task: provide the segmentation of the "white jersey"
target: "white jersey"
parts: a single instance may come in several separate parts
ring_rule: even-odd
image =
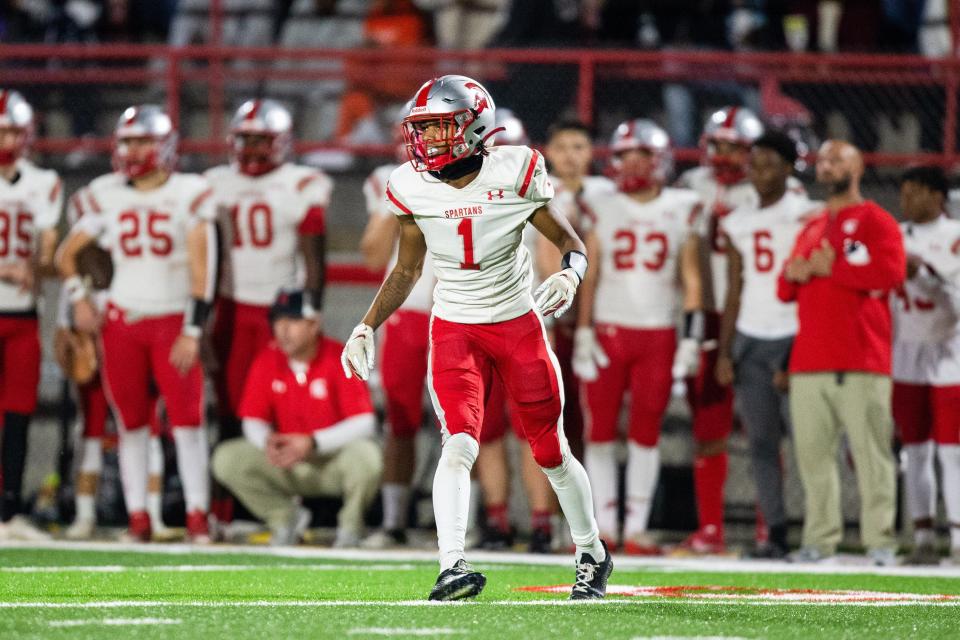
[[[163,185],[150,191],[140,191],[131,186],[124,175],[113,173],[97,178],[75,196],[84,211],[73,228],[95,238],[110,251],[114,267],[114,273],[109,292],[109,301],[137,318],[183,313],[190,298],[191,285],[186,242],[189,231],[202,222],[213,222],[215,217],[211,188],[203,177],[193,174],[173,173]]]
[[[710,249],[711,290],[715,311],[722,313],[728,288],[727,275],[726,241],[720,232],[720,221],[735,209],[741,207],[755,208],[759,206],[759,196],[750,182],[745,180],[733,185],[723,185],[716,181],[712,167],[701,166],[689,170],[683,173],[678,181],[678,186],[692,189],[697,192],[703,204],[705,214],[701,217],[698,232],[707,243]],[[791,176],[788,180],[788,190],[797,193],[806,193],[801,181]]]
[[[949,295],[960,288],[960,222],[942,216],[933,222],[921,225],[910,223],[901,224],[907,255],[920,257],[942,280],[942,284],[936,282],[936,278],[915,277],[907,280],[891,299],[895,333],[893,353],[893,378],[898,381],[917,384],[960,385],[960,310],[956,293]]]
[[[11,183],[0,177],[0,263],[33,262],[39,249],[41,231],[57,227],[63,206],[63,195],[62,182],[55,171],[40,168],[21,158],[16,164],[17,171],[16,179]],[[36,305],[36,295],[33,289],[22,291],[19,285],[4,282],[0,282],[0,314],[11,313],[16,314],[34,312]]]
[[[722,233],[742,257],[742,288],[739,313],[736,324],[737,330],[746,335],[762,339],[778,339],[796,335],[798,323],[795,303],[783,303],[777,296],[778,278],[808,215],[822,209],[822,203],[810,201],[804,193],[787,191],[779,201],[766,208],[741,206],[720,221]]]
[[[387,206],[396,216],[411,215],[424,234],[438,284],[434,291],[433,314],[448,321],[472,324],[501,322],[518,317],[534,309],[531,285],[533,275],[530,254],[521,241],[523,230],[536,209],[549,203],[554,191],[540,153],[524,146],[498,146],[490,149],[476,178],[463,189],[457,189],[415,169],[407,162],[391,173],[387,189]]]
[[[687,189],[664,188],[658,197],[643,204],[623,193],[619,192],[584,197],[583,202],[590,213],[583,222],[584,227],[591,227],[600,248],[599,277],[593,311],[594,322],[641,329],[674,327],[682,305],[682,289],[679,276],[679,259],[683,245],[694,232],[701,205],[697,194]]]
[[[324,234],[324,218],[332,190],[332,180],[318,169],[287,163],[264,175],[256,177],[248,176],[229,166],[220,166],[209,169],[204,174],[213,189],[217,215],[223,233],[224,261],[219,289],[222,295],[242,303],[269,307],[280,288],[303,287],[304,273],[298,238],[303,234],[320,235]]]
[[[398,167],[394,164],[380,166],[371,173],[364,183],[363,190],[368,215],[372,219],[384,216],[394,216],[386,204],[386,186],[392,172]],[[425,258],[421,276],[402,305],[400,309],[429,313],[432,306],[433,292],[436,282],[433,272],[433,267],[429,252]],[[392,254],[386,269],[388,274],[396,264],[398,252],[399,241],[395,241]]]

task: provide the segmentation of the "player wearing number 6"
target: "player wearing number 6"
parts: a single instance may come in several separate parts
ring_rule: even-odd
[[[690,190],[664,187],[673,166],[670,142],[665,131],[648,119],[624,121],[615,131],[611,144],[613,154],[610,167],[619,191],[584,196],[587,255],[596,266],[584,282],[575,337],[573,368],[582,381],[586,441],[585,458],[594,493],[602,536],[618,540],[618,508],[615,446],[624,394],[629,388],[632,402],[627,436],[629,453],[626,476],[626,517],[624,527],[624,548],[627,553],[647,555],[660,553],[657,544],[646,534],[651,501],[659,472],[658,438],[662,419],[669,401],[674,369],[694,367],[699,360],[703,324],[698,242],[694,227],[701,209],[698,195]],[[678,348],[675,325],[682,307],[685,315],[685,332]]]
[[[777,278],[808,215],[813,215],[822,203],[811,202],[804,193],[789,189],[789,182],[797,157],[796,143],[782,132],[768,132],[754,142],[750,151],[748,169],[749,178],[759,197],[759,203],[742,205],[720,221],[721,230],[727,239],[728,288],[722,321],[715,375],[720,386],[734,385],[737,407],[749,439],[751,466],[757,490],[758,504],[769,530],[769,539],[753,551],[756,557],[781,558],[787,554],[787,523],[783,499],[780,444],[787,431],[788,406],[784,388],[788,360],[798,325],[795,302],[781,302],[777,296]]]
[[[243,102],[229,124],[230,164],[214,167],[204,173],[214,190],[213,196],[223,245],[221,273],[213,332],[213,344],[218,364],[214,374],[221,428],[219,440],[241,436],[237,414],[247,375],[256,356],[272,338],[268,309],[280,289],[304,289],[312,309],[321,310],[325,267],[325,213],[333,186],[330,178],[317,168],[296,165],[288,161],[292,148],[292,118],[286,107],[271,99],[254,99]],[[231,520],[231,504],[215,486],[214,513],[221,522]]]
[[[177,451],[177,460],[187,507],[187,533],[192,542],[209,542],[207,515],[209,501],[208,446],[202,423],[203,377],[198,359],[200,340],[211,308],[217,252],[211,189],[202,176],[174,172],[177,136],[169,117],[157,105],[132,106],[122,113],[115,130],[113,160],[116,172],[97,178],[75,196],[76,204],[86,209],[60,248],[57,264],[65,281],[64,292],[73,303],[73,323],[77,330],[94,333],[102,323],[103,374],[107,397],[119,422],[119,457],[131,539],[148,541],[152,527],[146,509],[149,428],[152,407],[151,384],[155,384],[165,404]],[[85,245],[96,241],[109,248],[114,266],[105,318],[100,317],[90,298],[86,283],[77,274],[76,256]]]
[[[577,547],[576,577],[572,599],[603,598],[612,562],[598,533],[587,474],[570,452],[562,424],[563,391],[558,363],[547,342],[542,316],[565,312],[587,270],[585,248],[567,221],[546,206],[554,194],[540,153],[525,146],[491,146],[496,132],[493,99],[478,82],[463,76],[448,75],[430,80],[420,88],[402,125],[410,161],[392,172],[386,192],[388,208],[400,219],[399,258],[361,323],[354,330],[342,353],[344,374],[368,378],[374,359],[373,331],[401,305],[420,276],[425,255],[430,252],[437,280],[430,329],[428,384],[444,440],[434,484],[433,497],[441,558],[441,573],[430,596],[431,600],[451,600],[478,595],[487,580],[464,561],[464,542],[468,513],[471,469],[477,457],[485,398],[497,373],[512,398],[534,456],[557,493]],[[528,220],[561,250],[561,268],[531,296],[532,267],[530,255],[520,241]]]

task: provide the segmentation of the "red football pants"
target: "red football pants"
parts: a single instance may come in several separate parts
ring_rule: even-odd
[[[128,324],[125,320],[123,311],[111,305],[101,334],[103,357],[102,373],[108,398],[123,428],[137,428],[149,425],[155,413],[155,405],[150,382],[154,382],[164,401],[170,425],[176,427],[196,427],[202,424],[203,390],[203,375],[198,361],[184,376],[180,374],[169,361],[172,345],[181,334],[184,317],[180,314],[144,319]]]
[[[217,302],[212,341],[219,367],[214,380],[217,393],[218,410],[221,416],[237,416],[248,372],[258,354],[272,340],[272,330],[269,320],[269,307],[238,303],[230,299],[222,298]]]
[[[901,440],[905,444],[919,444],[933,439],[937,444],[954,445],[960,444],[960,386],[938,386],[900,383],[894,383],[892,405],[893,415]]]
[[[701,365],[698,375],[687,380],[687,394],[692,413],[692,428],[695,441],[701,442],[727,439],[732,431],[734,411],[733,404],[733,391],[731,386],[721,386],[716,380],[715,374],[716,364],[719,354],[717,348],[701,352]],[[719,339],[720,325],[720,316],[717,312],[705,311],[705,341],[716,344]]]
[[[644,447],[655,447],[658,442],[663,417],[669,402],[672,383],[671,369],[676,346],[676,332],[674,328],[652,329],[634,329],[601,324],[596,327],[597,339],[610,359],[610,365],[600,369],[596,381],[581,384],[587,441],[591,443],[605,443],[617,440],[619,419],[625,391],[629,388],[631,397],[628,436],[631,440]]]
[[[423,394],[427,372],[430,314],[407,310],[397,310],[384,324],[380,369],[386,401],[386,415],[391,435],[402,438],[413,437],[421,427],[423,416]]]
[[[40,370],[40,361],[41,353],[38,330],[38,321],[36,317],[0,317],[0,413],[7,412],[29,415],[36,410]]]
[[[544,327],[538,315],[532,311],[517,318],[499,323],[479,324],[454,323],[435,317],[431,321],[430,382],[435,407],[445,436],[466,432],[479,441],[484,420],[485,406],[495,373],[499,374],[536,461],[541,467],[552,468],[562,463],[564,452],[568,450],[562,428],[562,411],[563,405],[559,366],[546,340]]]

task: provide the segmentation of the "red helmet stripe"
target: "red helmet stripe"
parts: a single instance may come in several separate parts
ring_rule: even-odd
[[[723,124],[723,128],[732,128],[734,125],[737,113],[740,108],[735,106],[730,108],[726,118]]]
[[[415,107],[426,107],[428,97],[431,89],[435,83],[437,79],[432,79],[421,88],[415,99]]]
[[[139,107],[133,107],[130,114],[127,118],[124,124],[129,125],[134,123],[137,117],[139,111]]]
[[[625,134],[625,139],[629,139],[633,138],[635,131],[635,120],[629,120],[627,124],[627,130]]]
[[[261,107],[261,100],[255,100],[252,107],[244,119],[248,121],[254,120],[257,116]]]

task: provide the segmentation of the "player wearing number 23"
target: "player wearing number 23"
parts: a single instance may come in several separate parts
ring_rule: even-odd
[[[345,374],[368,378],[374,359],[373,331],[398,309],[418,280],[427,251],[432,258],[437,282],[431,319],[428,385],[443,434],[443,447],[435,479],[433,494],[442,569],[430,599],[449,600],[479,595],[486,580],[464,560],[464,542],[469,504],[470,472],[478,454],[485,399],[497,374],[515,405],[534,458],[548,476],[569,523],[577,551],[577,576],[572,598],[603,598],[612,563],[599,537],[587,474],[570,452],[562,424],[563,393],[558,363],[547,341],[542,316],[566,312],[587,269],[585,247],[565,219],[546,207],[554,193],[541,154],[525,146],[492,146],[496,130],[493,98],[478,82],[463,76],[445,76],[428,81],[419,89],[402,124],[410,161],[392,172],[386,192],[388,207],[401,223],[398,259],[361,323],[353,330],[341,357]],[[560,271],[549,277],[531,296],[532,264],[520,238],[528,221],[554,243],[563,255]]]

